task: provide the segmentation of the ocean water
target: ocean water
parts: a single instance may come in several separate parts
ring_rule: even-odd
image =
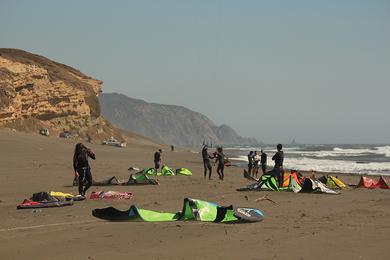
[[[335,172],[350,173],[364,175],[390,175],[390,145],[343,145],[300,145],[288,146],[283,148],[285,156],[284,163],[284,167],[288,169],[293,169],[307,171],[314,170],[324,172]],[[247,155],[249,151],[256,150],[258,151],[262,148],[268,155],[267,166],[273,166],[272,156],[277,151],[275,146],[254,147],[240,146],[225,148],[232,159],[239,161],[243,166],[247,164]]]

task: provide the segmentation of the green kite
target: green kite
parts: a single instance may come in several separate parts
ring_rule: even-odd
[[[153,222],[176,221],[192,221],[197,220],[197,221],[230,223],[243,222],[257,222],[263,220],[264,216],[264,213],[258,209],[254,208],[229,206],[227,207],[223,207],[213,203],[196,199],[186,198],[185,197],[182,211],[175,213],[167,213],[154,211],[150,210],[140,209],[133,205],[131,206],[129,210],[123,211],[111,207],[100,209],[95,209],[92,211],[92,215],[98,218],[111,221],[138,221]]]

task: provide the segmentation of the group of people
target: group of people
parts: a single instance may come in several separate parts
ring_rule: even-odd
[[[73,166],[75,177],[78,181],[79,185],[78,190],[80,195],[85,196],[86,191],[92,186],[92,178],[91,169],[88,160],[90,158],[94,160],[96,159],[95,154],[88,148],[81,143],[76,144],[73,159]],[[260,151],[260,155],[255,151],[251,151],[248,155],[248,173],[257,178],[259,167],[261,167],[263,174],[267,173],[274,176],[278,179],[279,185],[282,185],[283,179],[283,168],[284,154],[282,150],[282,144],[277,144],[277,151],[272,158],[274,162],[274,168],[270,171],[266,173],[267,166],[267,154],[262,150]],[[224,180],[224,170],[226,157],[221,146],[217,147],[215,153],[209,154],[207,145],[204,145],[201,152],[204,166],[204,178],[206,179],[208,171],[208,178],[210,181],[212,174],[212,160],[216,159],[213,163],[217,165],[217,170],[216,170],[220,180]],[[158,149],[154,154],[154,162],[156,173],[161,166],[162,156],[162,150]]]
[[[225,159],[226,157],[221,146],[217,147],[216,151],[214,153],[210,154],[209,154],[207,145],[204,145],[201,152],[203,161],[204,171],[204,177],[206,180],[207,174],[208,171],[208,179],[211,180],[212,170],[212,165],[211,160],[215,159],[214,165],[217,164],[217,173],[219,177],[220,181],[224,179],[224,175]]]
[[[267,154],[262,150],[261,150],[259,155],[257,151],[250,151],[248,155],[248,172],[250,175],[251,173],[253,177],[257,178],[259,170],[260,165],[263,173],[263,175],[266,171],[267,163]]]
[[[268,174],[273,176],[277,178],[279,183],[279,186],[281,186],[283,181],[283,169],[284,153],[282,150],[283,147],[282,144],[278,144],[277,147],[277,151],[272,158],[274,162],[274,166],[272,170],[267,172],[267,154],[262,150],[260,151],[260,155],[255,151],[250,151],[248,155],[248,173],[253,175],[252,176],[256,178],[257,178],[258,174],[259,167],[260,165],[263,173],[264,174]]]

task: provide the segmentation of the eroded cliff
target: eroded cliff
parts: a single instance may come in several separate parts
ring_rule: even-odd
[[[102,81],[91,78],[71,67],[53,61],[41,56],[17,49],[0,49],[0,126],[9,127],[28,132],[36,132],[43,127],[48,128],[54,135],[64,131],[69,131],[77,133],[82,137],[90,137],[94,139],[102,139],[112,136],[119,138],[121,134],[108,123],[105,119],[100,116],[100,109],[98,97],[101,91]]]

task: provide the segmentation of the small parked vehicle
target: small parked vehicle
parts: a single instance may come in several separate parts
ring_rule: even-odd
[[[123,148],[126,147],[126,142],[124,142],[114,139],[116,138],[111,137],[110,139],[103,141],[102,145],[108,145],[112,146],[119,147]]]
[[[41,129],[40,129],[39,133],[42,135],[47,136],[51,135],[50,134],[49,130],[47,128],[43,128]]]
[[[78,136],[77,134],[73,133],[72,133],[69,131],[63,131],[65,132],[61,132],[59,135],[59,137],[64,138],[73,138]]]

